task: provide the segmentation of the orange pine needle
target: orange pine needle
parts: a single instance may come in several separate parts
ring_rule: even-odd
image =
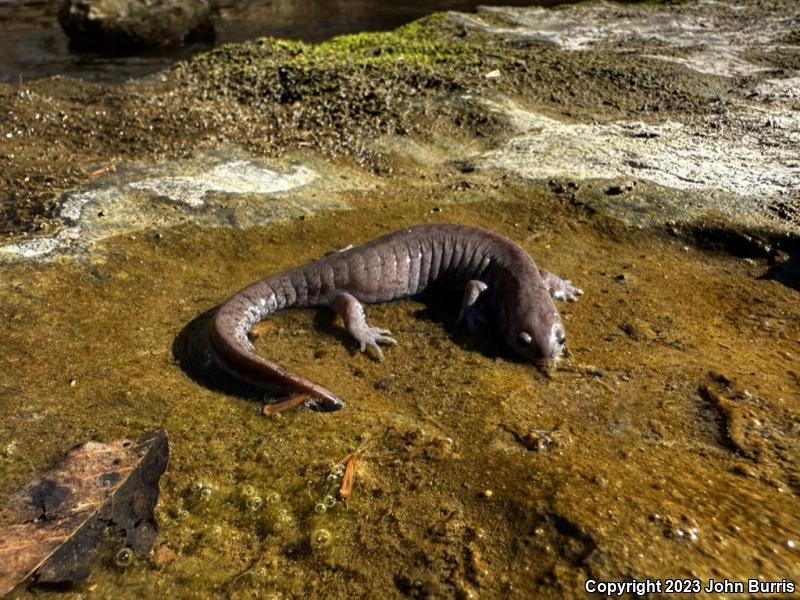
[[[104,167],[99,168],[87,174],[88,179],[93,179],[105,174],[115,172],[116,170],[116,165],[112,164]]]
[[[293,396],[286,400],[275,404],[266,404],[262,409],[262,414],[266,416],[271,416],[296,407],[304,403],[310,399],[310,396],[306,394],[300,394]]]
[[[340,489],[338,494],[341,501],[346,504],[351,494],[355,474],[356,454],[351,452],[345,459],[345,469]]]

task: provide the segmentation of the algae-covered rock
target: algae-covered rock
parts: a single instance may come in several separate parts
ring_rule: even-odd
[[[191,38],[195,39],[213,37],[213,27],[210,21],[210,6],[208,0],[64,0],[58,15],[61,26],[73,42],[101,47],[110,50],[161,47],[176,44]]]

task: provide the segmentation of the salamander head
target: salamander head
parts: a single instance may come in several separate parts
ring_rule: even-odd
[[[506,319],[504,336],[507,342],[517,353],[538,364],[559,360],[564,353],[566,341],[564,326],[549,294],[545,291],[541,293],[524,294],[517,302],[510,302],[506,307]]]

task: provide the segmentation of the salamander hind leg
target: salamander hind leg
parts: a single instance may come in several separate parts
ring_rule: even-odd
[[[343,320],[346,331],[359,343],[361,352],[366,352],[369,348],[378,360],[383,360],[383,353],[378,344],[396,345],[396,340],[392,338],[389,330],[368,326],[362,304],[353,296],[346,292],[341,292],[334,297],[329,304],[330,308],[339,314]]]
[[[540,274],[546,287],[549,291],[552,298],[561,301],[576,302],[578,298],[584,294],[584,291],[572,285],[571,281],[562,279],[552,273],[540,269]]]

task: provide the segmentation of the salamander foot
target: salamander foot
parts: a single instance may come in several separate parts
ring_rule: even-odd
[[[383,361],[383,353],[378,344],[391,345],[397,345],[396,340],[392,337],[389,330],[366,326],[363,330],[348,330],[360,345],[360,350],[365,353],[369,348],[379,361]]]
[[[391,345],[397,345],[389,330],[369,326],[366,320],[363,307],[355,297],[346,292],[340,292],[332,301],[330,305],[343,319],[346,331],[359,343],[361,352],[369,351],[379,361],[383,361],[383,353],[378,344]]]
[[[564,280],[553,274],[547,271],[539,270],[545,285],[549,291],[552,298],[559,301],[576,302],[580,296],[584,294],[583,290],[573,286],[570,280]]]

